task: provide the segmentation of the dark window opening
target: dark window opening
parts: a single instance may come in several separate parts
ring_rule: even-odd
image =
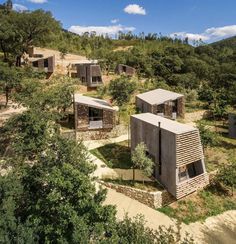
[[[89,121],[99,121],[103,119],[103,110],[95,108],[89,108]]]
[[[38,62],[36,61],[32,63],[33,65],[33,67],[38,67]]]
[[[184,181],[195,177],[204,173],[203,165],[201,160],[200,160],[193,163],[183,166],[179,168],[178,176],[179,178],[179,182],[183,182]]]
[[[164,104],[159,105],[157,107],[157,112],[156,110],[157,114],[164,114]]]
[[[101,82],[102,81],[100,76],[93,76],[92,78],[92,82],[96,83],[97,82]]]
[[[126,66],[122,66],[122,70],[125,74],[127,71],[127,67]]]
[[[84,76],[82,77],[81,78],[82,83],[85,83],[86,81]]]
[[[172,111],[173,113],[177,113],[177,106],[178,100],[174,100],[172,103]]]
[[[44,59],[44,67],[46,67],[47,69],[48,65],[48,59]]]

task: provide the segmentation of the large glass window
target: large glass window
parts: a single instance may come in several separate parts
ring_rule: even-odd
[[[158,115],[164,115],[164,104],[161,104],[157,106],[157,111],[156,111]]]
[[[102,81],[100,76],[93,76],[92,79],[93,84],[94,83],[101,82]]]
[[[89,121],[98,121],[103,119],[103,110],[95,108],[90,107],[89,110]]]
[[[178,176],[179,178],[179,182],[182,182],[188,179],[194,178],[195,177],[199,175],[204,173],[203,165],[201,160],[200,160],[193,163],[179,167]]]
[[[44,67],[47,68],[48,68],[49,63],[48,65],[48,59],[44,59]]]

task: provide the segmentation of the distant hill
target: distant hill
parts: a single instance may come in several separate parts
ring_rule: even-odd
[[[215,42],[211,44],[210,45],[216,48],[219,48],[228,47],[232,48],[236,50],[236,36],[233,37],[232,37],[216,42]]]

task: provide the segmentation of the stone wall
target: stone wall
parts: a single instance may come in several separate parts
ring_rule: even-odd
[[[185,99],[186,98],[182,97],[178,99],[177,102],[177,109],[178,117],[184,118],[185,114]]]
[[[102,181],[100,181],[101,184],[109,188],[113,189],[117,192],[121,193],[146,205],[154,209],[159,208],[172,202],[173,202],[174,198],[165,190],[161,191],[150,192],[126,186],[110,183]]]
[[[76,124],[77,130],[82,131],[87,131],[89,126],[89,107],[86,105],[80,104],[76,104],[76,121],[77,119]]]
[[[79,131],[77,131],[76,136],[77,140],[85,140],[83,141],[90,140],[100,140],[112,138],[118,137],[122,135],[127,134],[128,129],[124,126],[123,126],[118,125],[113,128],[107,128],[95,130]]]
[[[103,127],[106,129],[110,128],[111,130],[114,126],[116,121],[115,120],[115,112],[110,110],[103,110]]]

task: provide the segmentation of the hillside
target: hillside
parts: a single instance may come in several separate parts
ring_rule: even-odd
[[[216,48],[221,48],[225,47],[234,48],[232,49],[236,50],[236,36],[233,36],[235,37],[231,37],[226,39],[220,40],[222,41],[215,42],[211,44],[210,45]]]

